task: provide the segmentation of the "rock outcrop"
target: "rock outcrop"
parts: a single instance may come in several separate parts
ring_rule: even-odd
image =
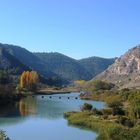
[[[115,63],[113,64],[106,70],[105,71],[94,78],[92,79],[95,80],[103,80],[108,81],[114,83],[121,88],[125,88],[140,87],[140,45],[137,46],[131,49],[115,61]]]

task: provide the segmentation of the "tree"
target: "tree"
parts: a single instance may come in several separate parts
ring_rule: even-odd
[[[32,72],[26,71],[24,71],[21,76],[20,79],[20,88],[23,89],[32,90],[36,90],[38,81],[39,81],[39,77],[37,72],[35,71],[30,71]]]
[[[5,85],[9,83],[10,82],[9,78],[9,74],[5,71],[4,70],[0,70],[0,84]]]
[[[21,76],[20,79],[20,85],[21,89],[25,88],[26,86],[26,72],[24,71]]]
[[[92,110],[93,106],[91,104],[85,103],[81,108],[82,112],[83,111],[89,110],[88,111]]]
[[[137,91],[133,93],[129,96],[129,100],[130,106],[129,113],[130,117],[136,119],[140,119],[140,92],[138,91]]]
[[[110,90],[115,87],[115,85],[111,83],[109,83],[105,81],[101,81],[97,80],[98,81],[89,81],[86,86],[87,92],[90,93],[94,93],[94,92],[106,90]]]
[[[124,115],[124,111],[122,109],[122,105],[123,107],[122,101],[119,95],[115,95],[117,96],[112,96],[108,98],[106,102],[107,102],[108,107],[112,108],[112,111],[113,115]]]

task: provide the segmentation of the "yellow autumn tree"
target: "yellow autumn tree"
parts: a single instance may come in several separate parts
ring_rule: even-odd
[[[25,75],[26,79],[26,88],[29,89],[30,87],[29,83],[30,77],[30,73],[31,72],[27,71],[25,73],[26,77]]]
[[[20,85],[21,89],[32,90],[36,90],[38,81],[39,81],[39,77],[37,72],[35,71],[30,71],[32,72],[26,71],[25,71],[21,74],[20,81]]]
[[[26,72],[24,71],[21,76],[20,79],[20,88],[22,89],[26,87]]]

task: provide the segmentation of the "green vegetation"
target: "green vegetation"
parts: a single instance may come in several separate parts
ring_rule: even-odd
[[[83,91],[83,93],[81,93],[81,98],[84,99],[102,100],[106,102],[107,106],[106,108],[99,110],[95,108],[91,109],[84,109],[80,112],[75,112],[65,113],[65,116],[68,120],[70,124],[82,126],[89,128],[95,131],[99,134],[97,138],[97,140],[139,140],[140,138],[140,90],[136,89],[127,89],[117,90],[116,86],[110,83],[108,83],[104,81],[88,81],[90,82],[82,81],[76,81],[75,84],[77,87]],[[85,106],[86,105],[83,105],[83,109]]]
[[[70,124],[74,125],[81,126],[85,127],[97,132],[99,134],[97,138],[97,140],[139,140],[140,138],[140,129],[138,127],[130,128],[125,126],[121,124],[119,123],[121,122],[116,122],[112,120],[108,120],[103,117],[103,116],[95,114],[97,115],[95,117],[94,111],[88,111],[86,112],[77,112],[65,113],[65,117],[68,119],[69,123]]]
[[[21,72],[25,70],[29,70],[29,68],[25,65],[20,62],[17,58],[10,54],[6,48],[1,48],[0,46],[0,69],[3,70],[12,75],[17,75],[21,73]]]
[[[0,70],[0,84],[2,85],[9,84],[10,81],[8,72],[3,70]]]
[[[9,73],[13,75],[17,78],[23,71],[30,71],[32,70],[37,71],[40,76],[40,81],[45,84],[47,84],[51,86],[57,86],[66,85],[70,83],[75,80],[79,80],[81,79],[85,80],[89,80],[93,78],[96,75],[103,71],[116,60],[114,59],[107,59],[95,57],[87,58],[88,59],[76,60],[74,59],[59,53],[32,53],[25,49],[18,46],[13,45],[3,44],[0,43],[0,69],[5,70]]]
[[[122,109],[123,106],[121,98],[119,95],[113,95],[115,96],[108,97],[106,101],[106,102],[108,106],[108,107],[112,108],[112,114],[115,115],[124,115],[125,114],[123,110]]]
[[[140,138],[140,132],[138,128],[128,128],[117,123],[113,122],[109,120],[106,120],[98,116],[96,116],[91,112],[78,112],[76,113],[72,112],[70,113],[65,113],[65,117],[68,119],[69,123],[74,125],[83,126],[89,128],[94,131],[95,131],[99,134],[97,138],[97,140],[139,140]]]
[[[91,72],[92,78],[99,74],[108,68],[108,66],[109,66],[115,62],[116,58],[109,59],[105,58],[95,57],[91,57],[87,58],[79,60],[79,62],[90,74]]]
[[[91,108],[93,108],[91,104],[85,103],[81,108],[82,111],[91,110],[93,109]]]
[[[96,57],[92,57],[79,60],[76,60],[74,59],[59,53],[35,53],[35,55],[41,59],[41,60],[45,62],[48,67],[49,70],[55,73],[60,76],[64,79],[69,81],[80,80],[80,79],[85,80],[89,80],[93,78],[95,76],[101,72],[102,72],[110,65],[116,60],[114,59],[108,59]]]
[[[114,86],[114,84],[103,81],[91,81],[87,83],[88,91],[89,92],[91,92],[103,90],[111,90]]]
[[[106,82],[107,81],[85,81],[81,80],[79,81],[75,81],[74,84],[76,88],[80,91],[82,91],[82,94],[80,95],[82,99],[87,99],[100,100],[105,101],[109,96],[116,95],[117,93],[115,89],[116,89],[116,86],[114,84]]]
[[[0,131],[0,140],[9,140],[11,139],[7,137],[4,131]]]
[[[93,81],[88,81],[78,80],[80,81],[75,81],[74,84],[78,89],[78,86],[81,90],[87,93],[99,93],[107,91],[109,91],[114,88],[115,88],[115,85],[111,83],[109,83],[105,81],[99,81],[101,80]]]
[[[82,65],[80,65],[78,61],[65,55],[58,53],[35,53],[35,55],[39,58],[47,65],[49,70],[62,77],[63,80],[64,78],[64,80],[69,82],[75,80],[81,79],[85,80],[89,80],[93,77],[92,76]]]

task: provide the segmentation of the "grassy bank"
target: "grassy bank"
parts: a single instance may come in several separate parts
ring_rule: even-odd
[[[65,118],[67,118],[69,123],[73,125],[81,126],[85,126],[83,127],[88,128],[98,133],[98,136],[96,140],[140,140],[140,131],[139,127],[131,128],[126,127],[121,125],[121,124],[116,123],[109,120],[106,120],[97,116],[96,116],[91,112],[68,112],[70,113],[65,113]]]
[[[84,104],[82,108],[81,112],[75,112],[65,113],[65,116],[70,124],[75,125],[81,126],[92,130],[95,132],[97,132],[98,136],[96,140],[140,140],[140,90],[138,89],[126,89],[118,90],[114,89],[108,90],[101,85],[104,83],[96,82],[98,83],[94,83],[93,81],[92,86],[87,87],[87,89],[81,94],[81,98],[83,99],[96,100],[101,100],[106,102],[107,106],[107,108],[102,109],[98,110],[94,108],[91,108],[90,105]]]

